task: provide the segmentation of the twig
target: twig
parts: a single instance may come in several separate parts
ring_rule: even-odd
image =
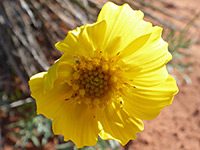
[[[60,6],[61,8],[62,6],[64,13],[65,11],[65,14],[69,13],[70,14],[81,23],[80,25],[88,23],[87,15],[80,9],[78,9],[74,6],[77,6],[72,4],[74,3],[77,1],[73,0],[73,3],[71,1],[67,0],[56,0],[56,1]]]
[[[82,11],[80,12],[77,10],[81,10],[79,9],[78,8],[74,11],[77,12],[78,12],[79,17],[80,16],[83,16],[85,18],[84,22],[86,23],[81,23],[83,24],[87,23],[89,21],[91,21],[90,17],[92,13],[91,14],[91,9],[88,4],[88,0],[72,0],[70,1],[74,3],[74,8],[75,6],[79,6],[79,8],[81,8]],[[83,13],[84,15],[85,16],[82,15]]]
[[[0,44],[1,50],[2,48],[7,57],[10,63],[14,69],[17,75],[20,79],[21,81],[24,85],[26,89],[26,92],[29,93],[30,93],[29,90],[27,82],[19,68],[19,66],[17,66],[17,64],[11,54],[10,51],[4,44],[5,40],[4,43],[1,39],[0,42]]]
[[[18,100],[14,101],[16,102],[8,103],[2,103],[4,104],[0,106],[0,111],[2,107],[3,109],[4,107],[8,109],[16,108],[17,107],[21,106],[25,104],[34,102],[34,99],[31,97],[27,97],[29,98]]]
[[[75,28],[76,27],[76,23],[75,20],[68,17],[67,18],[65,14],[62,13],[64,12],[59,11],[61,10],[57,8],[52,4],[50,3],[46,6],[48,6],[50,10],[54,13],[64,22],[68,25],[71,27],[69,28]]]
[[[158,0],[161,2],[165,5],[170,8],[178,8],[172,3],[168,2],[164,0]]]
[[[33,13],[41,24],[41,29],[48,40],[50,45],[51,45],[52,48],[56,50],[54,46],[55,40],[56,39],[58,39],[57,35],[51,30],[46,26],[47,21],[48,22],[54,25],[55,24],[57,24],[53,22],[47,13],[46,10],[42,9],[40,9],[41,4],[35,1],[31,1],[27,0],[26,1],[31,9],[32,9]],[[62,34],[61,39],[63,36]]]
[[[133,0],[136,2],[142,5],[153,9],[154,10],[155,10],[165,15],[173,18],[180,21],[185,23],[186,19],[179,16],[176,15],[178,14],[175,15],[171,13],[166,9],[162,7],[163,8],[160,8],[156,7],[156,6],[144,1],[138,0]]]
[[[32,60],[33,59],[29,59],[31,58],[30,52],[29,54],[26,49],[21,45],[16,37],[17,36],[11,35],[12,40],[16,47],[17,54],[15,55],[18,57],[19,57],[25,70],[29,77],[38,72],[38,70],[34,64]]]
[[[38,24],[33,13],[32,12],[25,0],[20,0],[20,3],[23,9],[26,11],[30,18],[35,27],[38,27]]]
[[[181,16],[178,16],[178,14],[174,14],[168,11],[168,9],[166,9],[163,7],[160,8],[155,6],[156,5],[152,5],[151,3],[146,2],[142,0],[134,0],[135,2],[136,3],[140,5],[139,8],[140,9],[142,10],[141,6],[142,8],[142,6],[150,8],[165,15],[174,19],[183,23],[187,23],[189,20]],[[169,6],[167,7],[171,7],[175,8],[177,7],[173,4],[166,2],[162,0],[160,0],[163,4]],[[200,26],[199,25],[194,23],[193,26],[197,28],[200,28]],[[145,11],[145,10],[143,7],[143,11]],[[150,14],[149,16],[151,17]],[[155,19],[154,17],[153,19]]]
[[[44,54],[40,52],[40,50],[39,48],[37,52],[37,50],[33,47],[37,46],[38,48],[40,47],[36,45],[36,43],[32,35],[29,30],[30,29],[25,28],[26,27],[25,25],[23,30],[15,23],[16,18],[15,20],[13,17],[14,16],[18,18],[20,17],[16,15],[13,8],[16,10],[17,7],[12,7],[11,2],[9,5],[8,1],[4,1],[3,6],[4,4],[5,11],[9,19],[5,18],[8,26],[12,32],[16,37],[23,45],[32,55],[33,57],[42,68],[44,70],[48,70],[49,66],[49,65],[45,59],[45,56],[43,56]],[[24,30],[26,35],[25,37],[21,32],[23,33]],[[26,24],[26,22],[23,22],[21,19],[21,25],[23,25],[22,22]],[[40,55],[38,55],[38,51],[39,52]],[[29,43],[27,41],[28,39]],[[27,40],[26,38],[27,36]],[[41,59],[42,58],[44,59]]]
[[[140,8],[133,3],[134,2],[130,0],[126,0],[130,5],[137,9],[139,9],[143,11],[144,13],[153,19],[159,22],[165,26],[170,28],[171,29],[175,30],[180,31],[180,29],[176,27],[170,22],[168,20],[168,22],[157,17],[150,12],[142,8]]]
[[[13,102],[10,104],[9,105],[10,108],[13,108],[21,106],[25,104],[30,103],[34,101],[34,99],[30,97],[27,98],[23,100],[18,100],[14,102]]]
[[[99,5],[96,1],[92,0],[88,0],[89,4],[91,4],[96,8],[99,10],[101,9],[102,5]]]

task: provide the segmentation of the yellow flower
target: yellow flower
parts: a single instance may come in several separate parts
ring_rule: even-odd
[[[57,49],[64,53],[58,61],[46,72],[39,73],[31,77],[29,83],[33,98],[35,98],[37,106],[37,114],[43,114],[48,118],[53,119],[53,132],[56,134],[63,134],[65,141],[72,140],[78,148],[85,146],[91,146],[95,145],[99,136],[104,140],[114,139],[125,145],[130,139],[136,139],[136,133],[143,131],[143,124],[141,120],[155,119],[164,107],[171,104],[174,96],[178,91],[175,80],[169,75],[166,68],[166,63],[173,58],[168,51],[168,44],[161,38],[162,28],[157,26],[153,27],[151,23],[144,21],[142,12],[133,10],[126,4],[118,6],[108,1],[103,7],[99,15],[96,23],[84,25],[74,30],[69,32],[65,39],[55,45]]]

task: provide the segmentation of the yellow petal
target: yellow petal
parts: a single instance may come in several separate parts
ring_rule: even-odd
[[[151,33],[147,34],[144,35],[139,37],[133,41],[123,50],[122,50],[121,54],[120,54],[122,58],[125,57],[132,55],[134,53],[144,46],[149,39],[151,35]]]
[[[152,29],[152,27],[151,23],[143,21],[142,19],[144,15],[141,11],[136,11],[131,8],[128,4],[125,4],[121,6],[118,6],[111,2],[107,2],[103,7],[98,17],[97,21],[105,20],[107,24],[107,29],[105,37],[104,46],[102,47],[106,48],[106,47],[112,40],[118,38],[116,37],[120,37],[122,41],[121,42],[116,53],[122,50],[126,47],[137,38],[145,34],[147,34],[151,33]],[[109,54],[112,55],[114,54]]]
[[[64,53],[66,53],[70,54],[75,55],[77,40],[77,38],[78,36],[85,26],[82,26],[75,29],[76,30],[69,31],[67,35],[64,40],[55,44],[55,47],[60,51]]]
[[[70,65],[65,63],[61,63],[58,69],[58,77],[59,81],[69,81],[71,78],[73,74],[74,70],[72,66]]]
[[[31,96],[34,97],[42,95],[44,91],[43,92],[44,86],[44,79],[47,73],[48,72],[41,72],[39,73],[38,73],[32,76],[29,81],[29,85],[31,93]]]
[[[159,114],[162,109],[166,106],[171,104],[174,96],[178,91],[177,84],[176,86],[176,82],[169,74],[167,80],[163,83],[157,86],[151,87],[138,87],[127,90],[129,91],[124,92],[124,94],[122,97],[124,101],[124,108],[127,112],[133,116],[141,119],[148,120],[156,118]]]
[[[88,42],[92,45],[93,49],[94,50],[101,49],[102,44],[104,40],[104,36],[106,31],[107,25],[105,21],[103,19],[102,21],[94,23],[95,24],[89,25],[88,25],[86,29],[85,36],[87,36],[88,40]]]
[[[88,24],[81,27],[79,27],[75,30],[72,31],[68,33],[67,37],[61,42],[59,42],[55,45],[57,49],[65,53],[71,53],[72,50],[74,54],[75,55],[92,56],[94,51],[97,49],[101,49],[100,48],[104,39],[104,35],[106,30],[106,23],[105,21],[101,21],[93,24]]]
[[[164,41],[162,40],[161,36],[162,32],[162,28],[158,27],[154,27],[151,35],[149,39],[143,47],[136,51],[134,51],[132,55],[126,55],[126,57],[122,59],[129,69],[126,70],[125,75],[131,80],[133,80],[133,84],[137,86],[151,86],[155,85],[160,84],[166,80],[168,76],[168,73],[166,68],[166,64],[172,57],[170,53],[168,51],[168,44]],[[127,50],[129,54],[132,49],[130,48],[132,47],[127,47],[126,51]]]
[[[111,139],[119,141],[122,145],[125,145],[128,141],[132,139],[134,140],[137,138],[136,135],[138,133],[142,131],[143,129],[143,124],[141,120],[137,119],[132,117],[128,114],[122,109],[121,109],[119,105],[118,105],[113,102],[113,103],[106,107],[105,109],[99,117],[99,126],[101,131],[100,133],[100,137],[104,140],[109,140]]]
[[[70,86],[65,83],[64,85],[63,83],[58,85],[52,89],[47,91],[44,91],[44,79],[47,74],[45,71],[45,73],[41,73],[37,74],[30,78],[29,84],[31,92],[31,96],[36,100],[37,112],[37,114],[42,114],[48,118],[50,119],[54,118],[57,112],[60,108],[65,102],[65,100],[69,98],[73,93],[73,92]]]
[[[57,79],[58,75],[57,71],[60,61],[59,60],[55,62],[48,70],[48,72],[44,79],[44,89],[47,90],[52,89],[54,85],[54,81]]]
[[[77,148],[80,148],[84,146],[93,146],[96,144],[98,137],[98,132],[99,132],[98,128],[97,121],[95,118],[93,110],[91,109],[86,105],[82,103],[83,104],[78,104],[72,100],[69,100],[64,103],[59,109],[56,117],[53,121],[53,130],[54,134],[60,134],[64,136],[64,140],[66,141],[71,140],[75,144]]]
[[[106,47],[102,49],[104,50],[102,51],[105,56],[109,56],[110,57],[116,54],[118,54],[116,53],[120,50],[119,49],[121,42],[121,38],[120,37],[116,37],[111,40],[110,41],[108,44],[109,45],[104,46]]]
[[[44,88],[45,90],[49,90],[53,88],[54,86],[55,81],[60,77],[64,80],[65,79],[69,79],[71,77],[73,70],[72,66],[76,63],[76,59],[71,55],[67,54],[63,54],[60,59],[55,62],[49,69],[47,74],[44,80]]]
[[[80,54],[84,56],[92,56],[95,50],[100,47],[104,38],[104,34],[106,29],[106,22],[104,21],[100,21],[102,22],[97,22],[93,24],[87,24],[83,30],[79,35],[77,39],[77,43],[78,47],[77,46],[78,53],[76,54]]]

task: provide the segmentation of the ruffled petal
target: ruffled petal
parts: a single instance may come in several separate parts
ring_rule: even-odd
[[[46,76],[45,75],[44,84],[44,88],[45,90],[49,90],[53,88],[54,86],[55,81],[60,77],[60,81],[62,78],[62,80],[66,80],[70,78],[73,72],[73,70],[72,66],[76,63],[76,59],[71,55],[67,54],[63,54],[60,59],[55,62],[48,70],[48,72]]]
[[[35,98],[36,97],[38,97],[42,95],[44,91],[43,92],[44,88],[44,79],[47,73],[48,72],[41,72],[39,73],[38,73],[32,76],[29,81],[29,85],[31,93],[31,96]]]
[[[174,95],[178,92],[178,90],[175,79],[169,75],[168,76],[167,80],[163,83],[157,86],[151,87],[141,87],[131,88],[126,91],[124,91],[122,98],[124,101],[124,106],[123,108],[131,115],[135,117],[139,118],[143,120],[150,120],[156,118],[159,114],[162,109],[167,106],[171,104],[173,100]]]
[[[65,83],[60,84],[53,88],[53,89],[46,91],[44,91],[44,82],[45,76],[48,74],[45,72],[41,73],[39,73],[31,77],[29,84],[31,92],[31,96],[36,99],[37,113],[38,114],[42,114],[48,118],[50,119],[54,118],[58,110],[62,107],[65,102],[66,99],[70,98],[73,93],[73,91],[70,86]]]
[[[68,33],[67,37],[61,42],[56,43],[56,45],[55,45],[57,49],[65,53],[71,53],[72,50],[74,54],[74,55],[91,56],[93,55],[94,51],[101,48],[102,43],[104,39],[104,35],[106,30],[106,23],[103,19],[103,21],[97,22],[93,24],[88,24],[81,27],[79,27],[75,30]]]
[[[134,140],[137,138],[136,135],[138,133],[142,131],[144,127],[142,121],[138,119],[132,117],[122,109],[121,109],[119,105],[118,105],[113,102],[112,104],[108,105],[99,117],[99,127],[101,131],[100,132],[100,137],[104,140],[109,140],[111,139],[116,140],[122,144],[123,145],[125,145],[128,141],[132,139]]]
[[[132,80],[134,85],[137,86],[154,86],[160,84],[166,80],[168,76],[168,72],[166,68],[166,64],[172,57],[170,53],[168,51],[168,45],[161,37],[162,32],[162,28],[158,27],[154,27],[151,35],[149,39],[145,44],[145,45],[141,47],[137,50],[135,51],[133,47],[132,49],[130,45],[124,51],[126,50],[130,55],[125,55],[127,56],[123,58],[123,62],[127,65],[126,67],[128,68],[125,73],[125,77],[126,76],[131,80]],[[131,55],[130,53],[131,49],[133,53]]]
[[[77,38],[78,36],[85,26],[80,26],[82,27],[77,27],[75,30],[69,31],[67,35],[64,40],[55,44],[55,47],[60,51],[64,53],[66,53],[70,54],[75,55],[76,50]]]
[[[44,89],[47,90],[52,89],[54,85],[55,80],[58,78],[58,72],[57,71],[60,61],[59,60],[55,62],[48,70],[48,72],[44,79],[44,84],[43,82],[44,86]]]
[[[105,20],[107,24],[107,28],[104,42],[103,46],[105,50],[107,45],[112,41],[118,37],[120,37],[121,41],[120,45],[118,46],[118,50],[115,54],[122,50],[126,47],[137,38],[146,34],[147,34],[151,33],[152,29],[152,27],[151,23],[142,20],[144,15],[143,12],[134,10],[127,4],[121,5],[123,6],[118,6],[111,2],[107,2],[103,7],[98,17],[97,21]],[[109,54],[112,56],[114,52],[110,51],[111,52],[113,53]]]
[[[151,33],[147,34],[146,34],[137,38],[133,41],[123,50],[122,51],[120,55],[120,57],[125,58],[123,57],[127,57],[131,55],[135,52],[141,48],[146,44],[149,39],[151,35]]]
[[[105,21],[106,20],[102,20],[102,21],[95,23],[91,25],[88,25],[86,29],[85,36],[87,36],[88,41],[92,46],[93,50],[99,50],[103,47],[101,47],[104,40],[104,36],[106,31],[107,25]],[[87,47],[86,48],[87,50]]]
[[[99,130],[96,118],[94,117],[94,113],[92,109],[91,109],[86,105],[82,103],[83,104],[78,104],[72,100],[70,100],[63,103],[63,104],[59,109],[56,117],[53,121],[53,132],[56,134],[60,134],[64,136],[64,140],[66,141],[71,140],[75,144],[77,148],[80,148],[84,146],[93,146],[96,144],[98,137]]]

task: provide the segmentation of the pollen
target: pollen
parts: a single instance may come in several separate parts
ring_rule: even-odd
[[[74,80],[75,79],[79,79],[80,75],[80,73],[79,72],[75,72],[73,75]]]
[[[94,59],[82,58],[78,58],[78,63],[74,66],[75,70],[72,76],[72,88],[74,91],[74,96],[73,98],[78,101],[76,102],[79,104],[83,102],[88,105],[92,106],[93,107],[101,106],[106,103],[106,98],[110,91],[111,91],[113,84],[112,86],[111,72],[109,72],[110,68],[109,63],[104,60],[96,58]]]
[[[104,106],[110,102],[112,98],[110,97],[115,97],[117,98],[120,92],[120,87],[122,87],[126,84],[123,83],[124,81],[122,74],[122,70],[114,64],[116,64],[113,60],[105,59],[103,56],[95,58],[86,57],[80,56],[82,57],[77,57],[77,63],[74,67],[74,71],[70,85],[72,85],[72,89],[74,90],[73,99],[77,101],[78,104],[84,103],[88,105],[92,108],[98,107],[100,108],[104,108]]]
[[[74,83],[73,88],[76,92],[79,88],[79,85],[75,84]]]
[[[79,92],[81,96],[84,96],[85,94],[85,90],[84,89],[80,89]]]
[[[99,66],[95,68],[91,70],[90,70],[87,68],[84,69],[84,74],[81,75],[81,77],[84,77],[77,80],[79,84],[78,86],[79,86],[83,89],[80,89],[80,91],[84,90],[86,95],[89,97],[95,99],[93,98],[99,97],[104,95],[105,83],[108,84],[108,81],[107,81],[110,77],[107,72],[104,72],[100,74],[98,71],[100,68]],[[100,89],[104,90],[102,91],[104,92],[100,92]],[[105,79],[103,78],[106,77]]]

